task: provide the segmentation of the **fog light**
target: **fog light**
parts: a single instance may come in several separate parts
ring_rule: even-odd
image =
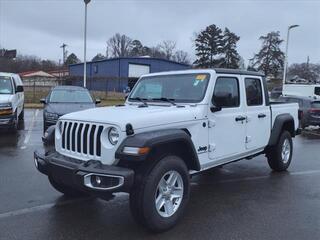
[[[98,185],[100,185],[102,181],[102,180],[99,176],[95,176],[95,180]]]

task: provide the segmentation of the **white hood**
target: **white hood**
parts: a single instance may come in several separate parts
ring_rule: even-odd
[[[6,94],[0,94],[0,103],[11,103],[12,97],[12,95]]]
[[[133,125],[133,129],[139,129],[149,127],[157,126],[169,123],[175,123],[194,120],[197,118],[197,112],[196,107],[187,106],[183,107],[169,106],[154,106],[150,105],[147,107],[139,107],[136,105],[128,105],[124,106],[119,106],[96,108],[68,114],[61,117],[60,119],[65,120],[70,120],[99,123],[104,123],[119,126],[123,132],[125,130],[125,126],[129,123]]]

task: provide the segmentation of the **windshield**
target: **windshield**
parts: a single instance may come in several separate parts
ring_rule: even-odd
[[[160,101],[164,99],[170,99],[170,101],[179,102],[191,103],[200,102],[204,97],[210,76],[209,74],[180,74],[176,75],[167,75],[151,77],[147,77],[141,78],[137,84],[134,88],[131,94],[129,100],[134,100],[141,99],[149,101]]]
[[[312,102],[311,106],[313,107],[311,108],[319,108],[320,110],[320,101],[314,101],[316,102]]]
[[[11,77],[0,77],[0,94],[13,94],[13,89]]]
[[[58,90],[53,90],[51,93],[49,102],[54,103],[92,103],[93,101],[91,96],[88,91],[80,90],[66,90],[60,89]]]

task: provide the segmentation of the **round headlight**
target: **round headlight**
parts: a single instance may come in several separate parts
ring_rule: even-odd
[[[113,127],[111,128],[110,129],[108,133],[108,136],[109,140],[112,145],[116,145],[118,143],[119,137],[119,133],[117,129]]]

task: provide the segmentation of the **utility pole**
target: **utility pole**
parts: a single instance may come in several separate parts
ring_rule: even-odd
[[[66,48],[68,45],[64,43],[59,47],[62,48],[63,52],[63,66],[65,64],[66,60],[67,53]]]
[[[87,66],[86,61],[86,44],[87,38],[86,40],[87,36],[87,6],[91,0],[84,0],[85,6],[85,14],[84,31],[84,86],[86,89],[86,80],[87,76],[85,75],[87,75],[86,70]]]
[[[285,57],[284,65],[283,74],[283,86],[286,82],[286,76],[288,61],[288,54],[289,38],[290,30],[294,28],[299,27],[299,25],[292,25],[288,27],[287,36],[286,46]]]

